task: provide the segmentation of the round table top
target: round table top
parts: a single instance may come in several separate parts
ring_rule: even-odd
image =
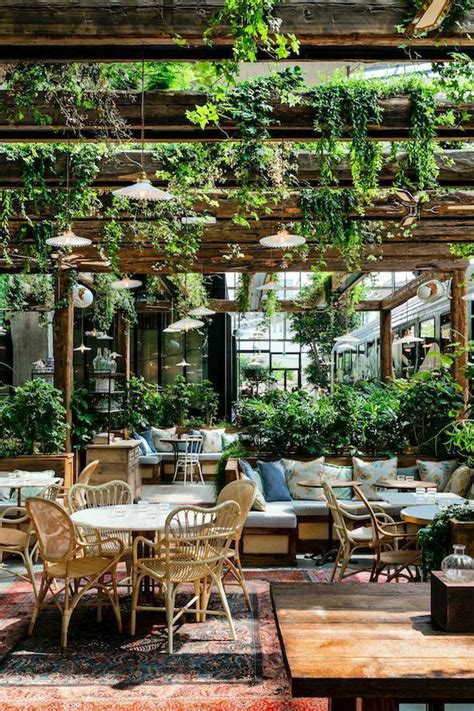
[[[435,505],[418,505],[407,507],[401,510],[400,515],[403,520],[409,523],[419,524],[421,525],[431,523],[436,515],[440,512],[440,508]]]
[[[345,480],[327,480],[326,482],[332,487],[338,487],[343,488],[345,487],[357,485],[362,482],[355,480],[343,481]],[[298,481],[298,485],[305,487],[312,488],[318,488],[322,487],[322,481],[310,480],[302,480]]]
[[[0,477],[0,488],[16,489],[20,489],[24,487],[44,487],[53,484],[57,484],[62,480],[58,477],[52,478],[51,477],[37,476],[32,475],[31,477],[22,477],[10,480],[8,477]]]
[[[437,489],[437,485],[433,482],[413,480],[403,480],[391,479],[389,480],[380,480],[375,483],[377,487],[392,489],[403,489],[408,491],[415,490],[418,488],[431,489]]]
[[[86,526],[91,528],[133,532],[156,531],[164,531],[166,520],[171,511],[179,506],[170,505],[165,511],[158,505],[151,504],[147,506],[142,506],[135,504],[120,506],[108,506],[86,509],[72,513],[71,518],[75,525]],[[118,508],[124,509],[124,515],[117,515]]]

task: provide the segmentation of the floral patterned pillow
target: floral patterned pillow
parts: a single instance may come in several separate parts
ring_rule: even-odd
[[[398,457],[389,459],[367,462],[357,457],[353,457],[354,479],[360,481],[362,491],[368,499],[376,500],[380,499],[377,489],[377,482],[382,479],[395,479],[397,474]]]
[[[201,429],[199,433],[203,436],[203,440],[202,451],[204,453],[218,453],[222,452],[222,436],[225,432],[225,428],[220,429],[215,429],[211,430]]]
[[[153,427],[151,429],[152,438],[157,452],[173,452],[173,446],[168,443],[161,443],[161,438],[165,438],[174,437],[176,434],[176,427],[164,429]]]
[[[333,480],[350,481],[353,479],[353,468],[350,466],[343,466],[327,463],[325,463],[323,467],[323,479],[329,481]],[[351,502],[353,493],[352,487],[334,487],[334,492],[337,499]]]
[[[439,462],[435,461],[428,461],[416,460],[420,473],[420,477],[422,481],[432,482],[437,488],[438,492],[444,492],[451,476],[458,464],[458,460],[451,460]]]
[[[284,469],[287,485],[292,499],[297,500],[316,500],[322,498],[322,488],[312,488],[300,486],[299,482],[303,480],[308,480],[317,482],[320,481],[323,471],[324,456],[310,461],[300,461],[285,459],[280,460]]]
[[[470,487],[470,483],[472,480],[474,486],[474,470],[465,465],[461,465],[453,472],[445,488],[445,492],[453,493],[461,497],[466,498],[469,492]]]

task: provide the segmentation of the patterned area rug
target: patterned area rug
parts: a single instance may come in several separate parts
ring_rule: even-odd
[[[313,570],[279,569],[247,571],[247,577],[254,613],[247,612],[240,588],[232,583],[226,586],[238,638],[236,642],[229,641],[229,630],[225,618],[210,616],[204,625],[196,623],[191,614],[175,631],[175,655],[166,654],[166,635],[163,616],[159,613],[139,612],[136,638],[128,635],[129,599],[124,596],[122,603],[124,634],[118,635],[111,614],[105,613],[103,623],[97,624],[93,608],[78,609],[72,617],[68,649],[63,651],[60,646],[60,615],[54,608],[42,611],[33,636],[28,638],[26,630],[33,603],[27,584],[22,582],[14,583],[0,599],[0,636],[4,654],[0,667],[0,708],[42,711],[57,711],[61,709],[123,711],[180,710],[253,711],[327,711],[325,699],[292,699],[280,647],[269,594],[271,582],[327,581],[326,572]],[[214,596],[210,605],[219,609],[218,599]]]

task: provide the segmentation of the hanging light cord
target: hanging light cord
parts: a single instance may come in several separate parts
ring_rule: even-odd
[[[145,97],[145,77],[144,79],[145,66],[144,59],[142,59],[141,78],[141,163],[142,171],[144,171],[144,125],[145,117],[144,119]]]

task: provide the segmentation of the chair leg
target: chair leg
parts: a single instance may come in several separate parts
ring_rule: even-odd
[[[39,612],[41,608],[48,589],[48,584],[47,579],[45,573],[43,573],[40,585],[40,589],[36,600],[29,627],[28,632],[30,636],[32,635]]]
[[[330,581],[332,583],[334,582],[341,556],[341,547],[339,547],[332,572],[331,574]]]
[[[100,578],[98,582],[97,595],[97,621],[98,623],[102,622],[102,590],[100,586],[103,582],[103,578]]]
[[[350,550],[345,553],[345,554],[343,559],[341,565],[339,572],[339,582],[343,581],[344,574],[350,562],[351,556],[351,552]]]
[[[197,461],[198,472],[199,472],[200,483],[204,485],[204,483],[205,483],[203,478],[202,469],[200,461]]]
[[[116,618],[118,630],[121,635],[123,630],[122,623],[120,607],[120,602],[118,593],[117,578],[117,573],[116,568],[112,574],[112,580],[113,602],[113,610]]]
[[[68,628],[70,620],[71,612],[69,608],[69,581],[66,577],[65,581],[64,596],[64,604],[62,617],[61,634],[61,645],[64,649],[67,647]]]
[[[25,550],[24,554],[22,556],[25,566],[25,568],[31,581],[35,598],[37,598],[38,594],[33,567],[32,560],[31,560],[29,551]]]
[[[168,653],[173,655],[173,624],[174,608],[175,592],[171,583],[166,585],[165,592],[165,603],[167,623],[168,639]]]
[[[194,580],[194,591],[197,598],[196,603],[196,622],[201,622],[202,618],[201,607],[201,580]]]
[[[140,584],[142,576],[137,576],[134,567],[134,572],[132,586],[131,616],[131,635],[134,636],[136,632],[136,621],[137,607],[139,592]]]
[[[216,585],[221,599],[225,614],[227,618],[231,632],[232,639],[236,641],[237,637],[233,621],[227,599],[223,584],[221,577],[213,576]]]
[[[252,613],[252,605],[245,578],[241,567],[240,558],[238,550],[238,546],[235,549],[235,555],[233,561],[229,559],[226,562],[230,569],[230,570],[240,585],[243,592],[244,597],[248,610]]]

